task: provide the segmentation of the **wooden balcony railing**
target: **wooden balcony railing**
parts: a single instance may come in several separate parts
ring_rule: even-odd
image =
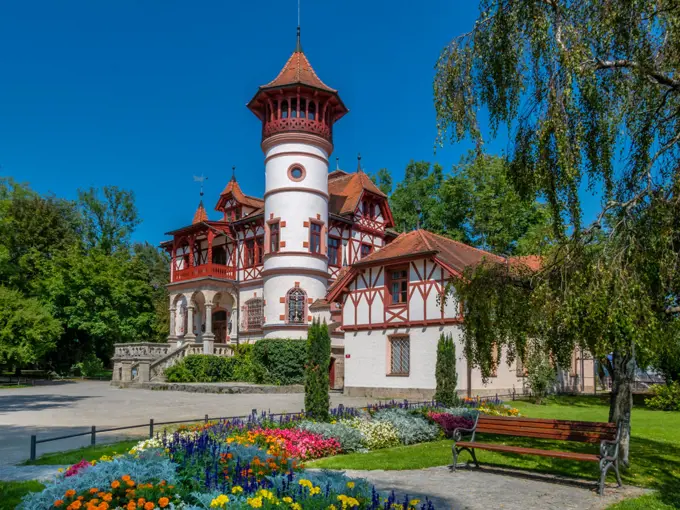
[[[235,272],[234,267],[220,264],[209,263],[182,269],[176,269],[173,274],[173,282],[187,281],[192,279],[211,276],[217,278],[235,280]]]

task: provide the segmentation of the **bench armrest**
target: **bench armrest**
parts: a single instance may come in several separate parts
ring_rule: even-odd
[[[471,434],[471,441],[474,441],[475,432],[479,418],[480,413],[478,411],[471,428],[457,428],[453,430],[452,437],[455,442],[460,441],[463,434]]]
[[[600,445],[600,454],[601,458],[609,461],[613,461],[617,460],[619,452],[619,444],[621,439],[622,427],[622,422],[620,421],[618,425],[617,430],[616,438],[613,440],[601,440]]]

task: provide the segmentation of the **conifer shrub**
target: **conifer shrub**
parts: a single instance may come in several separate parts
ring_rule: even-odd
[[[305,368],[305,410],[310,417],[317,420],[324,421],[329,419],[330,400],[329,395],[329,370],[331,358],[330,336],[326,324],[315,320],[308,331],[307,346],[307,362]]]
[[[434,400],[447,407],[455,407],[458,403],[458,398],[456,390],[458,376],[456,369],[456,353],[454,341],[451,335],[444,335],[442,332],[438,342],[436,368],[435,372],[436,382],[436,388]]]

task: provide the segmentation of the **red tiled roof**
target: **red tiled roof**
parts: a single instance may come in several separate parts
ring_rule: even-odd
[[[333,93],[337,93],[337,90],[333,89],[322,82],[315,72],[305,54],[300,49],[296,49],[286,63],[275,79],[265,85],[261,86],[259,90],[298,84],[302,84]]]
[[[381,191],[363,171],[359,171],[354,173],[347,173],[341,170],[337,170],[329,174],[328,185],[330,198],[329,205],[329,212],[340,215],[354,213],[364,190],[368,191],[383,198],[387,198],[385,194]]]
[[[543,257],[536,255],[530,255],[526,256],[521,256],[511,257],[509,260],[511,264],[516,265],[522,265],[533,271],[539,271],[543,263]]]
[[[193,218],[192,224],[195,224],[200,222],[207,221],[208,219],[207,213],[204,207],[202,200],[201,200]]]
[[[235,200],[241,204],[258,209],[264,207],[264,200],[244,194],[241,189],[236,180],[232,178],[227,185],[221,194],[218,202],[215,208],[217,210],[221,209],[227,200],[229,195],[231,194]]]
[[[431,256],[451,273],[463,273],[466,267],[481,263],[484,259],[501,263],[507,262],[504,258],[437,234],[424,230],[417,230],[401,234],[390,243],[378,251],[374,252],[351,266],[351,269],[339,275],[337,279],[328,289],[326,299],[333,301],[340,291],[350,283],[360,268],[366,265],[377,265],[396,262],[407,257],[420,256]]]

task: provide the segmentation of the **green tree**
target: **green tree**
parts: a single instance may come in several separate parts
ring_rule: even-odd
[[[135,258],[141,263],[146,270],[144,280],[149,283],[151,300],[155,311],[151,326],[151,336],[148,341],[166,342],[169,331],[169,299],[166,285],[170,278],[170,260],[167,252],[147,243],[136,243],[133,248]]]
[[[385,168],[381,168],[376,174],[368,175],[371,179],[385,195],[390,195],[393,188],[393,184],[392,177],[389,171]]]
[[[455,344],[451,335],[446,335],[442,333],[438,341],[436,367],[435,371],[436,383],[436,390],[433,399],[447,407],[453,407],[458,403],[458,398],[456,390],[457,384],[456,357]]]
[[[439,193],[443,180],[442,167],[436,163],[433,167],[430,163],[424,161],[418,162],[411,161],[406,168],[404,179],[398,183],[390,198],[390,203],[394,218],[396,228],[403,231],[414,230],[419,223],[421,228],[430,230],[437,233],[444,233],[444,226],[441,219],[442,207]]]
[[[329,332],[326,323],[322,324],[316,319],[308,330],[307,347],[307,363],[305,369],[305,410],[310,417],[317,420],[327,420],[329,416],[330,401],[329,392],[329,374],[331,345]]]
[[[79,204],[82,211],[85,227],[85,239],[89,246],[99,248],[106,254],[110,254],[119,249],[128,247],[131,235],[134,231],[135,227],[140,223],[134,201],[134,195],[132,191],[122,190],[115,186],[106,186],[102,189],[92,188],[85,190],[79,190]]]
[[[624,462],[628,461],[628,439],[634,367],[660,349],[661,335],[654,334],[675,321],[680,313],[677,282],[678,171],[680,160],[680,82],[677,77],[680,60],[680,12],[671,0],[601,2],[594,0],[501,1],[481,0],[479,17],[471,31],[454,39],[440,54],[434,84],[439,140],[459,141],[469,134],[482,146],[482,133],[477,112],[486,108],[492,137],[501,123],[509,126],[513,140],[508,165],[508,177],[522,198],[544,197],[551,213],[553,234],[559,243],[536,276],[524,277],[498,268],[476,274],[479,282],[516,287],[531,318],[524,328],[510,317],[484,325],[484,320],[509,313],[494,304],[509,302],[497,293],[486,294],[473,282],[462,294],[484,296],[474,305],[486,309],[466,334],[469,349],[479,351],[479,360],[489,356],[485,328],[500,333],[519,348],[529,332],[544,335],[547,347],[562,355],[578,344],[589,345],[592,353],[604,361],[607,353],[612,353],[611,371],[613,382],[609,420],[626,422],[622,451]],[[580,190],[589,188],[602,194],[601,212],[590,225],[583,219]]]
[[[18,368],[41,361],[46,354],[55,348],[57,340],[62,331],[59,322],[52,317],[48,309],[36,299],[27,297],[18,291],[0,285],[0,366]]]

